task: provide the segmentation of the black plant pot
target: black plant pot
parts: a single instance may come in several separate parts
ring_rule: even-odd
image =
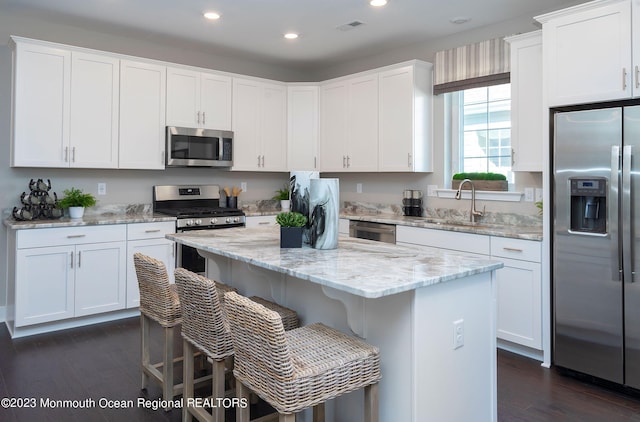
[[[280,227],[280,248],[302,248],[302,241],[303,227]]]

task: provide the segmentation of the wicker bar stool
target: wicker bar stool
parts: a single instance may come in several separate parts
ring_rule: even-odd
[[[278,314],[249,299],[234,292],[225,294],[225,305],[235,352],[234,375],[236,379],[236,393],[239,399],[247,398],[249,388],[278,411],[280,421],[295,421],[295,413],[313,406],[314,421],[324,420],[324,403],[330,399],[361,388],[365,388],[365,422],[378,422],[378,382],[381,378],[378,348],[319,323],[285,332],[281,319]],[[238,422],[249,422],[249,407],[236,409]]]
[[[182,268],[177,268],[175,272],[175,278],[183,314],[182,337],[183,337],[184,363],[183,421],[190,420],[191,414],[201,421],[218,421],[223,422],[225,418],[225,410],[223,406],[213,407],[213,414],[208,413],[203,407],[190,406],[189,399],[194,398],[194,365],[193,354],[195,350],[199,350],[211,360],[213,365],[212,382],[212,398],[225,398],[225,361],[233,355],[234,351],[226,318],[223,313],[220,298],[222,291],[217,289],[215,282],[204,277]]]
[[[151,378],[160,383],[162,387],[164,401],[171,401],[173,397],[182,394],[182,384],[174,385],[174,364],[182,358],[174,359],[174,350],[173,346],[174,334],[174,328],[183,322],[178,295],[174,284],[170,284],[168,274],[164,263],[141,253],[134,253],[134,262],[140,294],[141,354],[142,378],[142,389],[146,389],[148,385],[148,379]],[[157,322],[163,328],[164,336],[163,358],[162,362],[153,364],[150,361],[149,338],[149,325],[152,320]]]

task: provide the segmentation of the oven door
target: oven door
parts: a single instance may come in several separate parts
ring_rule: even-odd
[[[175,127],[167,127],[166,158],[166,166],[171,167],[231,167],[233,164],[233,132],[216,130]]]
[[[178,252],[176,255],[176,268],[184,268],[192,272],[202,275],[206,277],[207,273],[207,260],[198,254],[197,249],[181,244],[177,244]]]

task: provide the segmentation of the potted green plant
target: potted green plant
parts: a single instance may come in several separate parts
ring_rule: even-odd
[[[508,182],[506,176],[500,173],[482,172],[469,172],[465,173],[457,173],[452,176],[452,189],[458,189],[459,185],[464,179],[468,179],[472,181],[476,190],[493,191],[508,191]],[[465,185],[462,189],[470,189],[469,185]]]
[[[82,218],[85,208],[88,207],[94,206],[97,202],[94,196],[88,193],[83,193],[82,190],[73,187],[70,189],[65,189],[64,192],[65,196],[58,201],[58,207],[63,208],[68,208],[70,218]]]
[[[281,209],[284,213],[285,212],[289,211],[290,207],[290,192],[289,187],[286,183],[281,189],[276,190],[276,195],[272,199],[280,201]]]
[[[280,226],[280,248],[300,248],[302,245],[303,228],[307,221],[307,217],[300,213],[296,212],[281,212],[276,217],[276,221]]]

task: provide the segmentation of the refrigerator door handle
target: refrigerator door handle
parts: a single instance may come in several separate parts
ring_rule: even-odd
[[[632,249],[633,245],[632,239],[633,235],[631,224],[631,188],[632,150],[632,146],[628,145],[623,147],[622,168],[622,188],[621,192],[622,220],[622,225],[621,230],[623,254],[623,271],[624,280],[628,282],[634,282],[633,278],[635,273],[632,267],[633,261],[633,253]]]
[[[612,246],[612,280],[622,281],[622,264],[619,252],[620,247],[618,233],[618,227],[614,216],[618,216],[619,207],[617,198],[619,197],[620,158],[620,147],[616,145],[611,147],[611,172],[609,196],[608,200],[609,204],[608,229],[611,235]]]

